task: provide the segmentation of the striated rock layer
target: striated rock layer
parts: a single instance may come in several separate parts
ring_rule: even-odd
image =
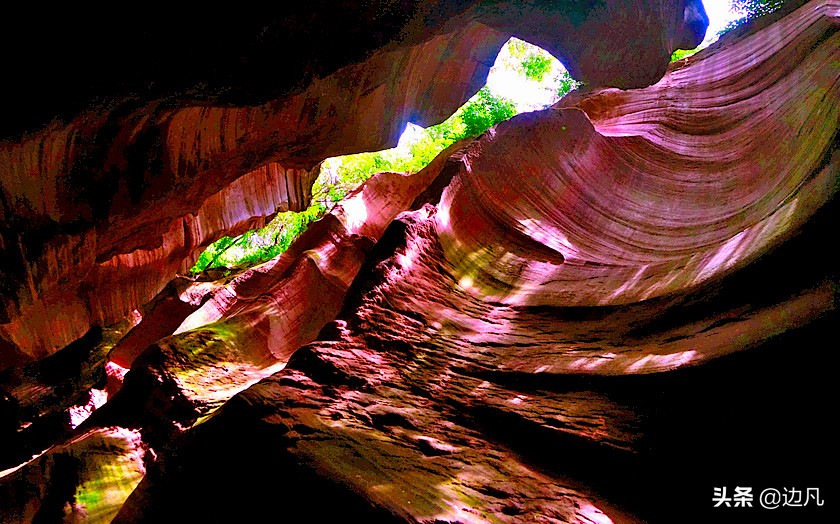
[[[253,483],[234,488],[226,478],[246,478],[266,463],[294,472],[306,485],[342,499],[360,497],[377,509],[347,505],[352,513],[378,521],[517,522],[543,519],[565,522],[619,522],[651,517],[668,522],[683,520],[671,511],[689,496],[666,484],[679,472],[672,464],[681,460],[709,476],[674,436],[696,445],[712,445],[665,426],[692,424],[661,415],[699,392],[713,400],[771,398],[778,382],[752,379],[740,389],[724,382],[716,393],[711,372],[640,382],[582,381],[585,375],[639,375],[697,366],[721,355],[768,344],[768,340],[820,319],[835,318],[836,263],[819,259],[822,241],[838,217],[833,198],[837,177],[837,52],[837,8],[830,4],[813,3],[748,38],[727,38],[716,47],[676,66],[655,86],[635,91],[595,90],[545,111],[514,117],[449,157],[438,176],[449,180],[437,206],[433,190],[414,200],[415,211],[402,214],[373,249],[348,292],[339,319],[322,330],[318,340],[295,351],[284,370],[248,388],[216,410],[208,422],[183,435],[161,454],[189,467],[176,471],[165,459],[127,501],[120,516],[127,521],[154,521],[170,513],[190,512],[203,491],[221,483],[242,494],[264,490]],[[200,463],[216,442],[232,439],[244,427],[264,451],[258,457],[237,451],[214,472]],[[771,41],[767,54],[754,53],[742,70],[716,58],[747,55],[751,45]],[[648,488],[671,498],[652,511],[648,500],[630,500]],[[641,513],[634,516],[602,499],[601,488]],[[750,361],[734,373],[766,372],[769,364]],[[710,407],[690,412],[702,423],[718,421]],[[260,518],[262,508],[239,508],[229,516]],[[308,509],[311,518],[339,518],[328,508]],[[645,486],[629,487],[638,470],[650,469]],[[712,94],[684,78],[711,78]],[[766,137],[738,140],[747,130],[767,129]],[[701,492],[709,487],[681,475],[684,485]],[[771,352],[796,377],[790,356]],[[726,444],[715,425],[701,434]],[[183,408],[160,411],[161,418],[177,419]],[[178,485],[194,486],[177,497],[167,495]],[[794,126],[783,142],[777,127]],[[746,467],[759,469],[753,458],[743,458]],[[596,477],[615,474],[619,485]],[[226,315],[204,317],[219,324]],[[731,457],[750,455],[737,447]]]
[[[0,485],[0,497],[5,503],[0,510],[4,522],[108,522],[117,514],[128,494],[134,490],[145,474],[144,457],[147,450],[138,431],[117,427],[106,427],[87,431],[48,451],[17,471],[10,473]]]
[[[705,51],[676,63],[663,79],[647,89],[624,91],[613,89],[597,90],[575,100],[563,100],[551,110],[523,115],[499,126],[494,134],[477,142],[467,154],[464,170],[445,191],[436,223],[448,260],[456,264],[455,278],[468,282],[478,293],[512,305],[592,306],[631,303],[695,287],[744,266],[799,229],[834,194],[838,161],[835,140],[840,119],[840,91],[836,66],[840,53],[835,6],[817,5],[731,46],[719,45],[716,52]]]
[[[5,217],[2,327],[3,339],[20,353],[39,359],[82,335],[90,325],[111,323],[155,296],[174,275],[191,267],[198,250],[225,233],[235,234],[260,225],[265,217],[278,211],[303,209],[309,204],[309,190],[317,173],[310,168],[325,157],[345,152],[379,148],[395,141],[405,123],[419,113],[433,120],[443,119],[482,85],[491,61],[507,37],[483,26],[475,25],[457,35],[443,35],[418,46],[378,54],[368,61],[312,83],[306,92],[256,107],[230,108],[198,107],[171,109],[155,104],[139,108],[113,122],[96,112],[80,117],[64,128],[51,127],[19,144],[10,144],[2,153],[2,181],[7,204]],[[101,149],[92,153],[91,143]],[[365,135],[355,132],[365,126]]]
[[[4,230],[2,249],[18,249],[18,262],[36,260],[23,287],[6,280],[4,339],[14,359],[47,354],[87,326],[138,309],[121,322],[84,338],[65,361],[80,367],[77,381],[50,375],[55,356],[5,372],[2,428],[8,435],[31,431],[39,440],[6,455],[0,488],[4,518],[134,522],[267,520],[281,514],[291,520],[454,522],[709,522],[709,488],[730,482],[809,483],[829,434],[825,414],[829,372],[818,344],[836,323],[837,264],[823,253],[837,220],[840,3],[817,1],[722,39],[716,46],[674,65],[652,86],[624,90],[601,86],[639,86],[659,79],[657,54],[695,35],[704,17],[691,2],[664,3],[660,11],[631,2],[608,2],[590,14],[572,5],[554,26],[538,23],[553,12],[536,2],[458,5],[447,20],[437,3],[424,4],[425,26],[409,16],[404,41],[317,81],[300,93],[253,108],[138,109],[139,129],[166,130],[164,169],[114,193],[135,202],[86,217],[80,200],[18,208],[36,232],[46,216],[73,216],[79,231],[61,229],[35,258],[13,224]],[[406,119],[441,119],[449,103],[474,91],[506,34],[478,23],[452,29],[474,18],[573,56],[570,67],[600,81],[549,109],[515,117],[474,140],[455,144],[417,175],[377,174],[274,260],[217,281],[170,279],[208,239],[282,207],[305,204],[310,167],[328,154],[373,146],[395,136]],[[604,35],[625,32],[640,57],[637,71],[611,63],[605,38],[572,43],[556,32],[597,29]],[[48,404],[69,390],[57,409],[91,413],[101,390],[109,400],[72,432],[63,424],[51,442],[32,418],[51,414]],[[30,164],[17,160],[3,184],[18,184],[20,166],[38,167],[46,148],[23,141],[7,151],[39,150]],[[119,146],[143,139],[117,126],[125,140],[106,147],[128,167],[136,165]],[[767,461],[765,454],[784,444],[797,446],[797,454]],[[522,20],[512,25],[494,6],[510,7]],[[97,269],[79,272],[78,254],[83,252]],[[225,503],[208,503],[207,494],[227,494]],[[79,288],[96,295],[96,302],[80,301]],[[322,104],[345,95],[349,107]],[[108,279],[88,281],[106,265]],[[306,505],[316,493],[330,504]],[[360,135],[352,126],[371,126],[371,135]],[[263,204],[239,202],[237,191]],[[68,295],[57,307],[45,297]]]
[[[253,48],[234,42],[211,68],[221,79],[195,69],[203,60],[181,70],[167,61],[137,64],[151,76],[140,89],[134,70],[128,71],[123,93],[110,77],[91,87],[98,102],[68,121],[55,120],[47,126],[7,140],[0,147],[0,179],[2,194],[0,300],[0,356],[7,364],[48,355],[80,337],[91,325],[112,323],[155,296],[177,271],[190,267],[197,250],[224,234],[252,228],[273,212],[305,207],[314,174],[310,169],[326,157],[393,145],[408,120],[425,126],[445,119],[483,84],[494,56],[510,34],[542,35],[552,49],[593,85],[641,86],[661,76],[673,48],[695,46],[705,30],[705,15],[698,0],[663,1],[647,6],[623,0],[613,0],[592,8],[576,2],[519,1],[491,2],[363,3],[362,12],[380,7],[383,14],[366,20],[376,36],[366,40],[357,35],[349,41],[364,52],[358,57],[345,48],[335,54],[347,61],[319,72],[320,46],[291,66],[294,87],[270,74],[257,75],[250,64],[266,64],[270,51],[284,55],[301,44],[284,40],[303,29],[296,15],[275,20],[267,13],[262,32],[253,29],[250,39],[267,40]],[[339,38],[347,24],[330,9],[312,7],[313,34],[340,27],[330,41],[349,48]],[[640,66],[629,78],[627,68],[592,56],[628,57],[631,53]],[[137,53],[129,25],[125,37],[115,38],[114,45]],[[169,83],[156,76],[167,71],[181,90],[158,92]],[[253,27],[232,16],[231,35]],[[251,105],[224,105],[219,101],[245,97]],[[184,85],[190,72],[195,73],[194,86]],[[617,35],[615,43],[605,44],[604,35]],[[243,52],[232,67],[227,59]],[[139,27],[144,36],[156,26]],[[231,86],[240,73],[243,85]],[[299,24],[284,34],[286,24]]]

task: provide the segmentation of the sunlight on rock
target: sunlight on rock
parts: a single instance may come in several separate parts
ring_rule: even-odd
[[[108,520],[113,517],[146,473],[143,458],[146,449],[138,432],[121,428],[107,428],[98,432],[92,432],[79,437],[70,443],[70,452],[97,456],[97,469],[85,472],[77,489],[75,495],[78,506],[84,513],[87,520],[93,522]],[[80,448],[78,452],[74,449],[76,442]]]
[[[627,367],[627,371],[631,373],[643,372],[648,368],[659,370],[663,368],[674,368],[686,365],[691,362],[700,357],[697,351],[692,350],[675,353],[661,355],[649,354],[641,358]]]
[[[648,265],[643,265],[635,274],[607,297],[604,299],[603,303],[607,304],[619,297],[626,291],[631,289],[637,286],[648,267]]]
[[[695,278],[695,283],[706,280],[715,274],[725,270],[761,249],[780,235],[788,231],[792,226],[791,222],[797,206],[798,198],[794,199],[782,206],[771,215],[754,226],[741,232],[724,243],[703,266]]]
[[[518,396],[512,398],[507,401],[512,404],[518,405],[522,403],[528,399],[528,396],[524,395],[516,395]]]
[[[584,503],[580,509],[581,516],[587,519],[594,524],[614,524],[614,521],[601,511],[600,509],[589,503]]]
[[[348,232],[354,233],[364,224],[368,217],[367,209],[364,198],[364,192],[362,191],[353,197],[343,201],[340,205],[344,212],[343,217],[343,221]]]
[[[88,418],[89,418],[92,413],[106,403],[108,399],[108,394],[103,390],[95,389],[91,389],[89,393],[89,398],[88,403],[82,406],[73,406],[69,411],[71,422],[71,427],[75,429],[77,427]]]
[[[838,0],[790,1],[773,15],[777,0],[685,0],[348,2],[256,10],[226,5],[224,15],[143,10],[108,26],[74,8],[59,16],[20,16],[4,28],[9,90],[0,139],[0,522],[348,522],[621,524],[740,516],[710,503],[708,493],[768,475],[810,482],[833,445],[831,348],[838,314],[836,240],[840,162],[840,41]],[[751,15],[705,50],[734,4]],[[819,504],[800,514],[819,520]],[[62,60],[44,60],[42,46]]]

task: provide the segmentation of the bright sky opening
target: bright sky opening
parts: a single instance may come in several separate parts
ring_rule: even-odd
[[[539,83],[523,75],[519,67],[519,59],[511,55],[510,45],[504,45],[488,75],[487,85],[493,94],[514,101],[518,112],[534,111],[547,107],[558,101],[557,90],[559,79],[567,70],[557,59],[552,60],[552,69]],[[719,32],[725,28],[729,22],[741,17],[741,13],[733,10],[731,0],[704,0],[704,5],[710,21],[705,38],[700,47],[705,47],[717,40]],[[410,145],[419,139],[421,127],[409,123],[400,140],[399,150],[407,150]]]

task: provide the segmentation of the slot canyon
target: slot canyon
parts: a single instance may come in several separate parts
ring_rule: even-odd
[[[403,522],[434,523],[828,522],[834,495],[826,489],[833,453],[831,348],[836,346],[838,183],[840,168],[840,0],[787,0],[778,11],[746,21],[694,55],[671,61],[673,51],[694,49],[704,40],[709,20],[701,0],[351,0],[181,11],[135,5],[105,20],[89,6],[29,7],[0,34],[6,56],[0,131],[0,522]],[[459,139],[416,173],[381,172],[366,180],[275,257],[253,266],[190,272],[203,250],[219,239],[262,227],[280,213],[306,210],[324,159],[394,147],[409,122],[426,128],[444,121],[483,87],[498,53],[512,36],[539,46],[561,61],[581,86],[545,109],[517,114],[473,138]],[[762,488],[823,488],[824,505],[767,509],[759,503]],[[714,507],[713,488],[751,486],[752,507]]]

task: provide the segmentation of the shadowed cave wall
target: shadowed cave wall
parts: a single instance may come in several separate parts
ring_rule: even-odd
[[[517,1],[351,2],[215,15],[141,12],[117,27],[101,27],[80,11],[46,14],[41,31],[46,48],[64,49],[68,58],[44,60],[23,45],[32,28],[24,22],[2,37],[17,75],[5,88],[0,167],[0,348],[1,516],[8,522],[324,521],[499,522],[673,522],[823,518],[822,508],[712,509],[713,486],[821,487],[829,454],[829,372],[824,356],[833,344],[838,266],[825,247],[835,235],[840,57],[836,1],[788,2],[783,10],[736,29],[706,50],[668,65],[672,51],[700,43],[708,20],[695,0],[568,2]],[[216,239],[261,225],[276,212],[306,208],[319,164],[325,157],[392,146],[408,121],[427,126],[442,121],[483,85],[496,53],[512,34],[555,53],[586,86],[545,110],[519,115],[474,138],[455,143],[418,174],[376,174],[274,260],[228,275],[184,276],[203,248]]]

